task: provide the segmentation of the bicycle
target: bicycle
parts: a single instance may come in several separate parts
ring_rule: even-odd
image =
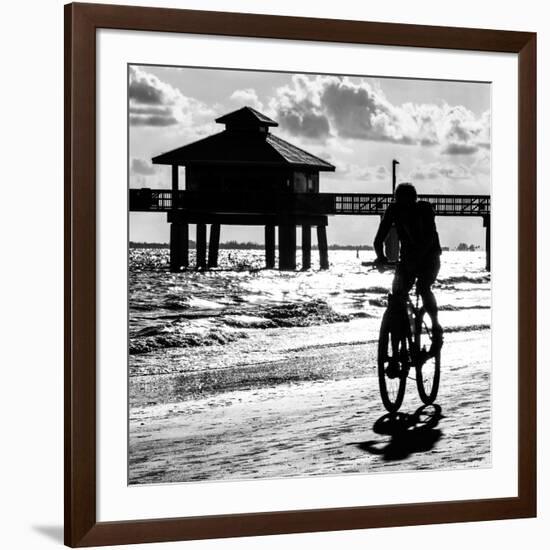
[[[405,303],[399,303],[390,291],[388,298],[388,306],[382,318],[379,335],[377,359],[377,369],[381,399],[388,412],[393,413],[398,411],[404,399],[407,380],[410,370],[414,368],[417,388],[420,398],[425,405],[432,405],[437,397],[440,379],[441,350],[437,350],[435,354],[430,354],[426,349],[430,350],[432,339],[432,322],[424,307],[419,305],[420,297],[417,292],[414,305],[408,294]],[[388,264],[389,269],[397,264]],[[374,268],[381,268],[373,262]],[[362,265],[370,265],[366,261]]]

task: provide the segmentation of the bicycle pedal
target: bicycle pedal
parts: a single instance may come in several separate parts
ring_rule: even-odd
[[[402,374],[402,370],[400,366],[395,364],[391,364],[386,367],[385,373],[388,378],[391,379],[399,378]]]

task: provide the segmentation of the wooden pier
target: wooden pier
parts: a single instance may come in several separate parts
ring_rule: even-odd
[[[302,225],[302,265],[307,269],[311,264],[311,227],[316,226],[322,268],[328,268],[328,256],[326,240],[327,217],[335,215],[373,215],[382,216],[393,199],[393,194],[359,193],[291,193],[283,194],[249,193],[245,194],[225,193],[214,194],[180,190],[130,189],[130,212],[163,212],[168,214],[168,221],[172,223],[171,240],[174,256],[178,257],[182,248],[182,239],[187,239],[189,223],[200,226],[200,245],[197,237],[198,257],[204,262],[206,246],[203,227],[209,224],[213,227],[210,240],[208,265],[213,268],[216,264],[221,224],[248,225],[265,225],[266,267],[275,268],[275,228],[279,228],[279,246],[282,251],[282,269],[295,269],[296,239],[296,226]],[[486,267],[490,271],[490,195],[419,195],[418,199],[431,203],[437,216],[481,217],[486,231]],[[183,259],[179,260],[180,266],[187,267],[187,247]]]
[[[302,269],[311,267],[311,230],[316,228],[320,267],[327,270],[329,266],[327,233],[328,215],[383,215],[393,199],[393,194],[353,193],[319,193],[320,173],[335,171],[332,164],[278,137],[269,131],[279,124],[251,107],[244,107],[215,120],[226,127],[223,131],[152,158],[152,163],[171,166],[171,189],[129,189],[129,207],[131,212],[165,212],[170,225],[170,269],[175,272],[189,266],[189,224],[196,224],[196,268],[203,269],[217,267],[221,225],[259,225],[265,227],[265,263],[268,268],[275,268],[275,235],[278,235],[279,269],[296,270],[297,226],[301,227]],[[438,216],[482,216],[486,230],[487,268],[490,269],[490,197],[477,195],[423,195],[418,198],[431,202]],[[185,189],[180,189],[180,167],[185,167]],[[209,240],[206,233],[209,225],[210,229]]]
[[[314,195],[307,193],[268,194],[264,193],[249,193],[245,194],[221,193],[214,194],[179,190],[175,194],[172,190],[141,188],[143,189],[130,189],[130,210],[145,212],[167,212],[188,210],[209,212],[213,210],[227,213],[232,212],[274,214],[290,209],[300,212],[322,215],[383,215],[393,200],[393,194],[369,193],[318,193]],[[430,202],[437,216],[481,217],[490,216],[490,195],[459,195],[425,194],[418,196],[418,200]]]

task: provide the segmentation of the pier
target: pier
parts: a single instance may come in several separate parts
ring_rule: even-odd
[[[323,255],[322,266],[328,263],[327,245],[323,241],[326,237],[327,217],[335,215],[373,215],[382,216],[393,199],[393,194],[356,193],[280,194],[250,193],[243,195],[221,193],[214,195],[201,192],[146,189],[130,189],[130,212],[163,212],[168,214],[168,222],[172,224],[171,237],[171,249],[174,257],[179,256],[182,250],[185,257],[175,263],[187,267],[188,252],[182,241],[188,242],[188,224],[197,224],[201,238],[197,237],[197,257],[201,259],[201,268],[206,263],[206,225],[211,225],[208,266],[213,267],[217,264],[217,252],[221,225],[229,224],[240,225],[265,225],[266,268],[275,268],[275,228],[279,228],[279,246],[289,256],[283,259],[283,265],[292,265],[296,250],[296,225],[302,225],[302,246],[303,266],[311,266],[311,227],[316,225],[320,251]],[[491,229],[490,218],[490,195],[452,195],[430,194],[418,196],[419,200],[430,202],[437,216],[481,217],[485,228],[486,266],[490,270]]]
[[[312,228],[316,229],[320,268],[329,269],[327,231],[328,217],[338,215],[383,215],[393,199],[393,193],[319,193],[320,172],[336,170],[333,165],[273,135],[268,129],[279,124],[248,106],[216,119],[218,123],[226,125],[224,131],[153,158],[153,164],[171,165],[171,189],[129,189],[129,208],[131,212],[166,212],[170,230],[170,268],[174,273],[189,266],[189,225],[196,225],[196,268],[204,269],[217,267],[220,236],[222,225],[252,225],[265,226],[265,264],[267,268],[275,268],[275,241],[278,236],[279,270],[296,270],[297,226],[301,227],[302,269],[311,267]],[[430,194],[417,197],[432,204],[437,216],[481,217],[486,231],[486,267],[490,271],[490,195],[454,195]],[[185,189],[179,189],[179,167],[185,167]]]

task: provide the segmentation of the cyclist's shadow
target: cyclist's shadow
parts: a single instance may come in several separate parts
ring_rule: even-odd
[[[413,414],[401,413],[385,414],[374,423],[373,430],[376,434],[390,436],[390,441],[380,441],[372,440],[355,444],[361,449],[372,454],[380,455],[384,461],[394,461],[406,459],[412,454],[430,451],[441,438],[443,434],[442,430],[436,429],[442,416],[440,405],[421,406]]]

